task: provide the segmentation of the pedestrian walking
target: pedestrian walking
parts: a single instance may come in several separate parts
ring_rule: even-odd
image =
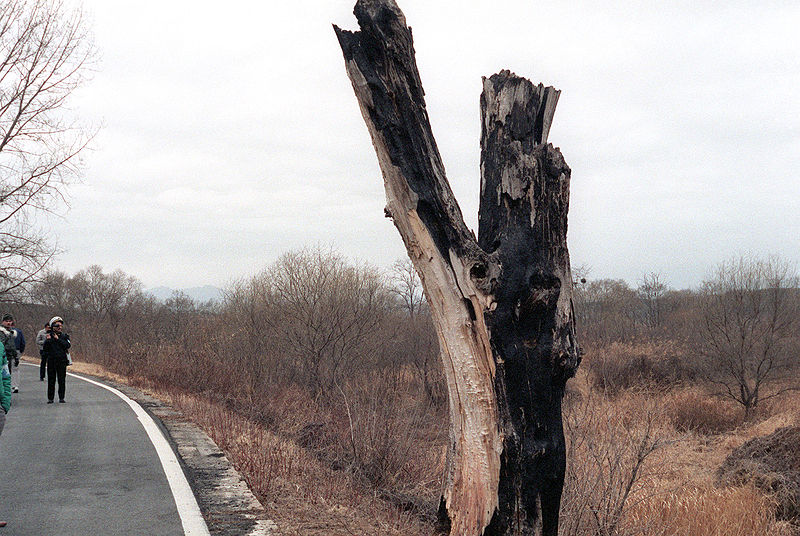
[[[48,404],[54,402],[55,388],[57,381],[58,385],[58,394],[60,403],[65,403],[65,389],[66,371],[68,363],[68,352],[71,346],[68,334],[63,331],[63,318],[56,316],[51,319],[50,324],[51,331],[47,335],[43,346],[43,350],[47,361],[47,377],[48,383],[47,392]]]
[[[4,347],[9,370],[12,393],[18,392],[18,387],[14,386],[13,371],[13,367],[19,365],[19,358],[17,354],[15,339],[15,334],[13,326],[14,319],[11,314],[5,313],[0,324],[0,342]]]
[[[36,343],[38,347],[41,360],[40,365],[40,381],[44,381],[46,376],[46,357],[44,353],[44,344],[47,335],[50,331],[50,323],[46,322],[43,329],[38,332],[36,338]]]

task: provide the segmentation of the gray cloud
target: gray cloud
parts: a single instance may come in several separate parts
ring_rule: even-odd
[[[484,1],[399,1],[412,28],[432,125],[453,187],[469,226],[477,227],[480,78],[504,68],[563,90],[549,140],[562,149],[573,170],[569,240],[573,262],[592,266],[592,277],[621,277],[634,281],[646,271],[661,271],[673,286],[697,285],[716,262],[743,251],[774,252],[800,262],[797,176],[800,142],[800,59],[793,21],[800,20],[800,8],[776,2],[748,3],[681,2],[658,6],[624,1],[602,6],[592,2],[544,3],[498,0],[490,10]],[[383,217],[384,196],[381,176],[330,25],[355,27],[351,1],[253,5],[239,0],[224,4],[197,2],[108,2],[86,1],[104,59],[100,70],[74,103],[75,113],[105,125],[87,158],[85,181],[71,189],[71,210],[57,223],[67,238],[58,266],[71,271],[95,263],[133,273],[149,286],[218,284],[257,271],[286,250],[319,243],[334,245],[347,255],[385,266],[405,253],[391,222]]]

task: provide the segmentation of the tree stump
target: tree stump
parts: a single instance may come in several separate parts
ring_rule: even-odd
[[[559,150],[546,142],[559,93],[504,71],[482,81],[481,188],[478,238],[467,228],[446,176],[428,119],[410,31],[394,0],[358,0],[354,12],[361,30],[355,33],[334,27],[344,55],[347,70],[380,163],[387,196],[386,212],[398,229],[422,282],[438,335],[449,397],[450,431],[446,473],[439,514],[452,535],[533,534],[541,521],[542,534],[555,536],[566,462],[560,406],[566,380],[573,375],[581,359],[575,337],[571,276],[566,239],[570,171]]]

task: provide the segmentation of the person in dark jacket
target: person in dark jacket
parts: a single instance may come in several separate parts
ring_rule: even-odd
[[[12,321],[12,328],[16,331],[15,344],[17,350],[18,356],[22,356],[24,353],[26,347],[26,343],[25,338],[23,333],[20,329],[16,327],[15,321]]]
[[[48,386],[47,391],[48,403],[54,403],[55,386],[57,380],[58,386],[59,403],[65,403],[65,389],[66,371],[68,363],[68,359],[67,355],[70,347],[69,335],[63,332],[63,320],[59,317],[54,317],[50,322],[51,332],[46,335],[46,339],[43,346],[43,352],[47,361],[47,374]]]

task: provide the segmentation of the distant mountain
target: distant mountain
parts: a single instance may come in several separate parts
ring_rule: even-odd
[[[175,289],[162,286],[144,290],[148,293],[152,295],[157,299],[161,301],[167,300],[176,292],[180,292],[188,296],[193,300],[197,302],[220,301],[222,298],[223,289],[209,285],[199,287]]]

